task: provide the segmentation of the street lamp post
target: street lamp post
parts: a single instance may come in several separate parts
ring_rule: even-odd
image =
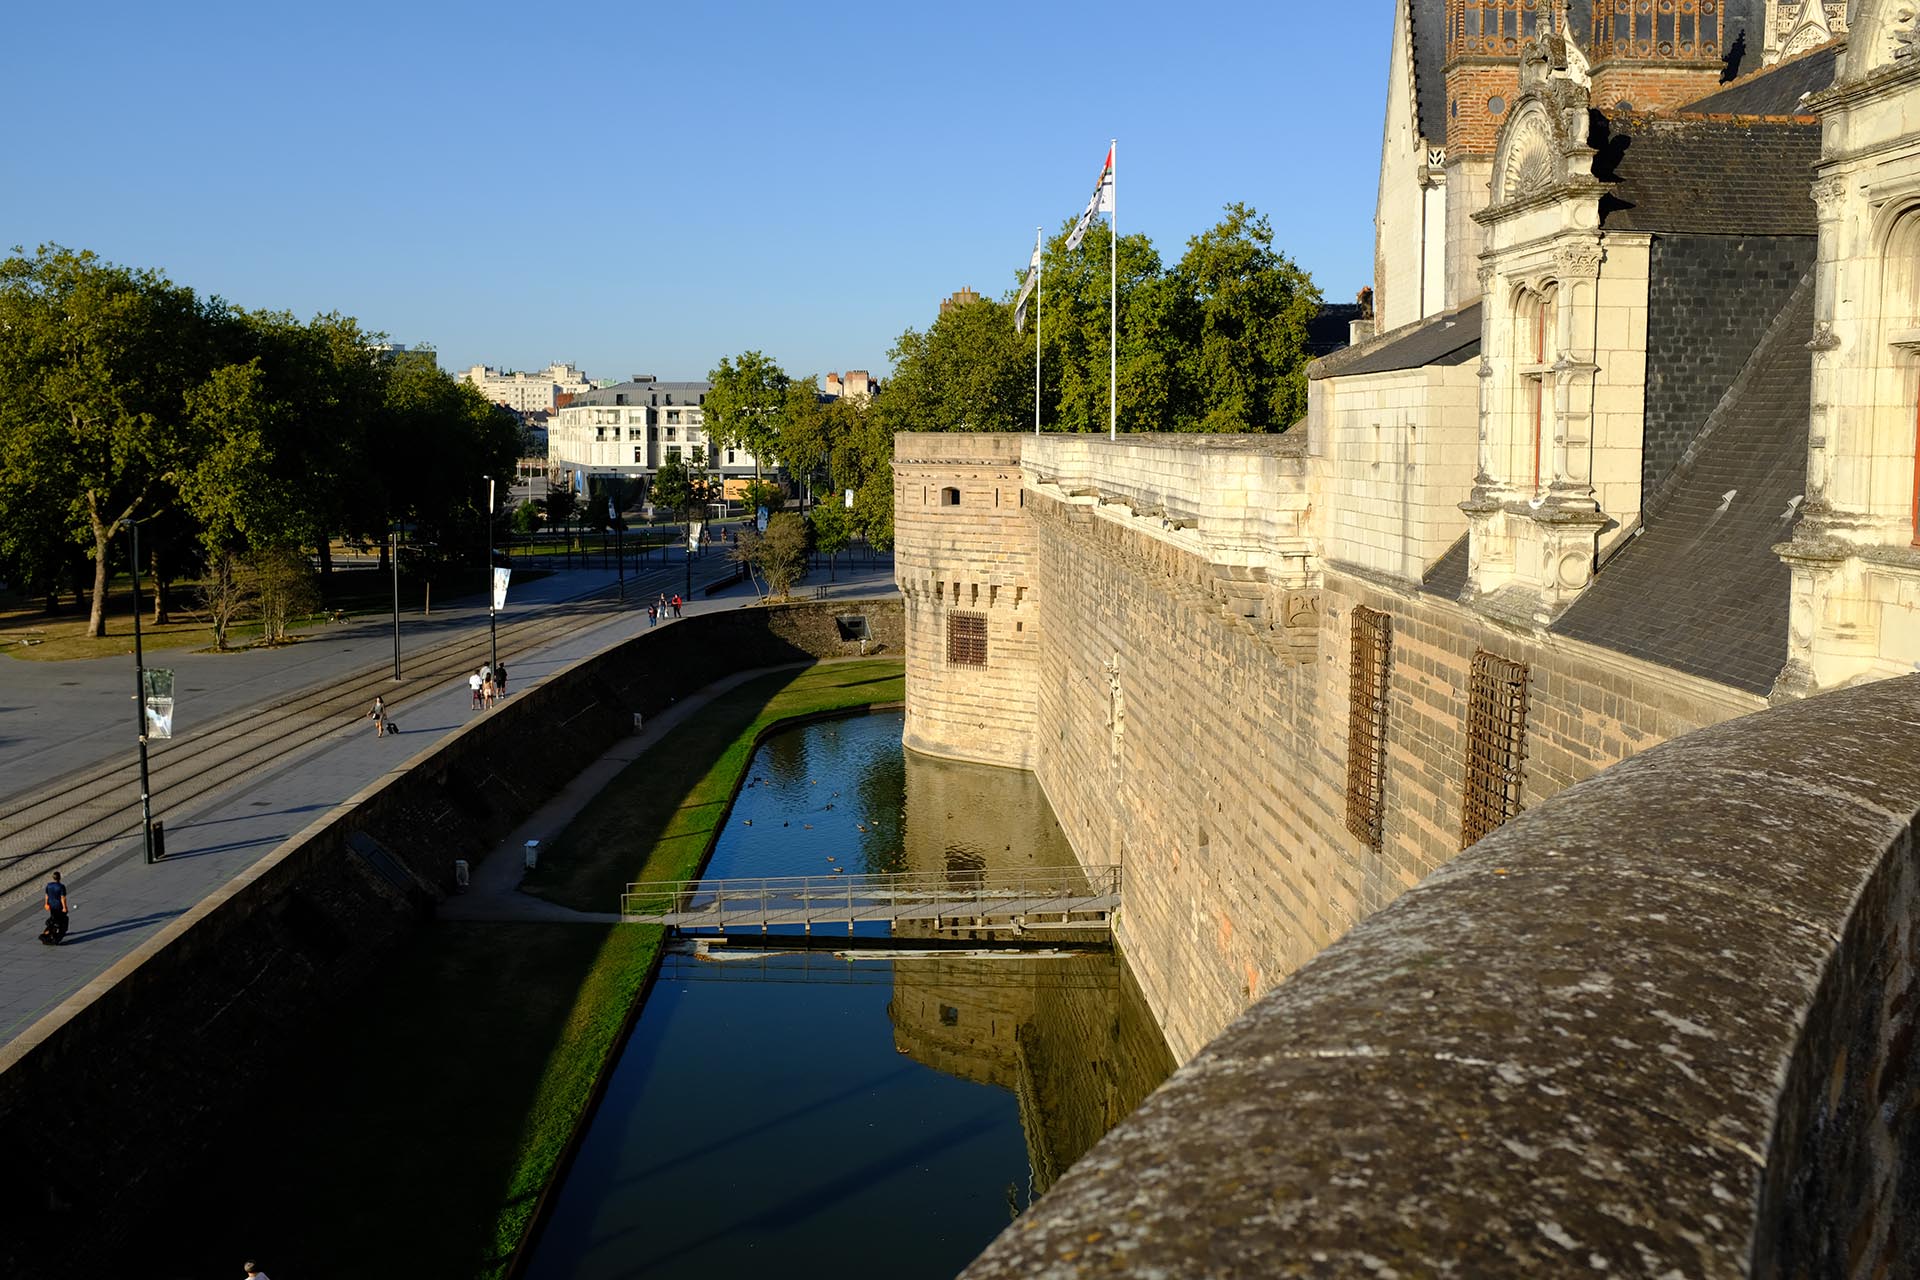
[[[497,669],[497,621],[496,594],[493,588],[492,543],[492,527],[494,516],[495,482],[492,477],[488,475],[489,496],[486,523],[486,552],[483,585],[487,593],[490,630],[490,667]]]
[[[129,521],[130,531],[136,673],[136,690],[135,694],[139,767],[139,780],[143,826],[143,843],[145,860],[149,865],[155,862],[148,753],[147,744],[148,740],[141,621],[142,606],[140,596],[138,521]]]
[[[393,657],[393,679],[397,682],[402,680],[400,642],[400,596],[398,566],[398,537],[400,522],[396,518],[390,536],[390,556],[392,571],[393,627],[394,650]]]

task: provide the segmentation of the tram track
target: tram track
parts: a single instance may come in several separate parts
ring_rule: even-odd
[[[273,769],[340,731],[379,695],[402,720],[401,710],[419,698],[441,692],[474,667],[475,629],[485,638],[484,621],[410,654],[406,683],[395,686],[389,664],[375,664],[317,686],[222,716],[151,758],[150,791],[174,813],[224,787]],[[0,813],[0,910],[27,896],[45,873],[57,867],[74,869],[110,851],[108,845],[140,830],[141,816],[137,761],[99,764],[7,801]],[[605,615],[608,621],[626,609],[614,584],[498,626],[498,651],[509,663],[552,639],[556,620]],[[679,571],[665,569],[637,576],[627,585],[637,600],[680,581]]]

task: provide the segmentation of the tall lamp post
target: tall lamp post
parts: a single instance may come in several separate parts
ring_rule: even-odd
[[[392,570],[393,614],[393,680],[397,682],[401,680],[400,617],[400,596],[398,566],[398,537],[401,522],[396,517],[390,535],[390,559]]]
[[[143,844],[145,860],[149,865],[155,862],[154,838],[150,788],[146,702],[142,640],[138,532],[138,521],[129,521],[130,531],[136,673],[136,689],[135,693],[140,792],[143,824]]]
[[[486,547],[484,585],[487,595],[490,630],[490,666],[497,669],[497,623],[496,594],[492,585],[492,527],[494,515],[495,481],[491,476],[487,476],[489,495],[486,523]]]

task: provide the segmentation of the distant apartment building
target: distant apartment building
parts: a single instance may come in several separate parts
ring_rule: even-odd
[[[724,477],[730,496],[756,472],[755,459],[748,452],[713,443],[705,432],[702,400],[712,384],[704,381],[663,381],[648,375],[637,375],[628,381],[580,392],[550,415],[548,422],[548,462],[550,474],[580,491],[591,477],[639,478],[648,483],[666,459],[689,461],[698,450],[709,470]]]
[[[456,375],[456,379],[474,384],[489,400],[520,414],[550,411],[565,402],[564,397],[575,396],[592,389],[593,385],[573,363],[553,363],[538,371],[520,373],[477,364]]]

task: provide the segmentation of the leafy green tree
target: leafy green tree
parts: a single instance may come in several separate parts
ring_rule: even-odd
[[[1187,251],[1172,274],[1181,296],[1191,300],[1193,329],[1179,352],[1184,382],[1198,390],[1199,400],[1191,429],[1214,432],[1282,431],[1306,414],[1308,326],[1322,299],[1308,275],[1274,248],[1270,221],[1240,202],[1228,205],[1222,222],[1189,240]]]
[[[835,558],[848,546],[852,531],[850,514],[840,501],[830,501],[817,504],[810,512],[814,549],[829,559],[830,581],[835,578]]]
[[[856,495],[850,528],[876,549],[885,550],[893,545],[893,432],[877,405],[842,400],[831,407],[835,423],[830,469],[835,491],[854,490]]]
[[[779,434],[778,457],[785,470],[800,485],[803,496],[811,483],[821,479],[830,457],[836,420],[833,414],[833,402],[824,401],[818,390],[818,377],[794,380],[788,385]]]
[[[788,376],[764,353],[748,349],[735,358],[722,358],[718,366],[707,374],[711,387],[701,402],[708,436],[726,447],[745,448],[755,459],[757,478],[766,463],[778,455],[783,412],[787,403]]]
[[[278,465],[274,451],[287,415],[286,405],[272,398],[258,357],[243,364],[224,365],[185,395],[187,414],[204,444],[200,456],[177,476],[181,502],[198,523],[211,580],[205,590],[218,650],[227,648],[227,628],[237,612],[239,597],[250,593],[238,577],[238,560],[249,551],[279,551],[298,547],[302,498],[299,486]]]
[[[45,245],[30,256],[19,250],[0,264],[0,457],[0,509],[37,502],[36,515],[90,548],[94,572],[88,636],[103,635],[112,544],[129,522],[149,514],[167,498],[178,472],[199,455],[200,442],[185,412],[185,392],[203,379],[211,364],[212,339],[227,310],[154,272],[114,266],[89,253]]]
[[[895,371],[875,401],[893,431],[1012,431],[1032,422],[1033,355],[1031,338],[1013,330],[1011,306],[984,299],[942,312],[925,333],[908,328],[889,351]]]
[[[776,482],[763,479],[754,479],[743,488],[742,496],[750,514],[764,506],[770,513],[778,511],[783,507],[786,496],[784,489]]]

